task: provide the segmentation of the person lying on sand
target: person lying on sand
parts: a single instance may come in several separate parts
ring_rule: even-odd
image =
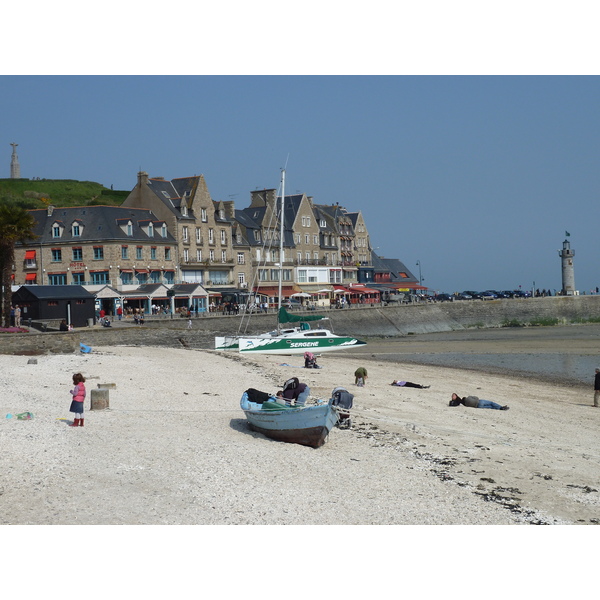
[[[431,386],[430,385],[426,385],[418,384],[412,382],[406,381],[394,380],[391,385],[393,386],[408,387],[423,389],[427,389]]]
[[[460,397],[454,392],[448,406],[457,406],[461,404],[468,407],[479,408],[485,408],[501,410],[508,410],[509,406],[504,406],[492,401],[481,399],[475,396]]]

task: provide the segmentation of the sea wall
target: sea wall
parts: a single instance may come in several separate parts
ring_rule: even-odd
[[[480,301],[465,301],[415,304],[383,307],[369,306],[338,310],[323,311],[331,320],[322,322],[325,327],[331,327],[338,335],[352,335],[360,338],[377,337],[390,337],[476,328],[501,327],[509,323],[525,324],[555,319],[566,324],[579,320],[600,319],[600,296],[576,296]],[[180,347],[214,349],[214,337],[239,333],[241,316],[212,316],[194,318],[192,329],[187,330],[187,319],[147,319],[144,326],[123,325],[110,328],[97,327],[81,328],[69,333],[49,332],[36,332],[0,335],[0,353],[9,354],[78,353],[80,342],[89,346],[111,346],[115,345]],[[275,313],[254,315],[241,333],[251,334],[272,330],[275,326]]]

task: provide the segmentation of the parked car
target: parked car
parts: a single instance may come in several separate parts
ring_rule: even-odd
[[[462,294],[466,296],[470,296],[473,299],[480,299],[482,298],[481,294],[475,291],[463,291]]]
[[[437,294],[434,298],[435,301],[443,301],[441,302],[448,301],[453,301],[453,296],[445,293],[439,293],[441,294]]]
[[[493,291],[491,290],[487,290],[481,293],[481,298],[484,300],[490,300],[497,299],[498,295]]]
[[[499,292],[499,297],[508,298],[513,298],[514,296],[514,292],[510,290],[506,290]]]
[[[458,293],[454,295],[454,298],[457,300],[469,300],[473,299],[472,296],[463,292],[464,293]]]
[[[514,293],[514,297],[520,298],[524,298],[531,297],[531,292],[527,291],[519,290],[515,290]]]

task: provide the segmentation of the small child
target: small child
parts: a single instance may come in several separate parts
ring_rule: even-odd
[[[69,411],[75,413],[75,420],[70,426],[75,427],[84,426],[84,420],[83,416],[84,408],[84,402],[86,394],[86,389],[84,384],[85,379],[81,373],[77,373],[73,375],[74,390],[69,390],[73,397]]]

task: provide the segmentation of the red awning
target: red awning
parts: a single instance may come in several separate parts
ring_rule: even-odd
[[[37,276],[37,274],[35,273],[27,273],[26,276],[26,281],[32,281],[36,280]]]
[[[131,269],[121,269],[121,273],[133,273],[133,270]]]
[[[149,273],[149,270],[147,269],[135,269],[135,272],[138,273]]]
[[[277,297],[279,293],[278,287],[262,287],[262,286],[254,290],[254,294],[262,295],[270,297]],[[295,286],[282,286],[282,296],[287,296],[295,293],[303,291]]]
[[[352,293],[380,293],[380,290],[378,290],[366,287],[352,287],[348,290]]]
[[[35,259],[36,257],[36,251],[34,250],[29,250],[25,252],[25,259]]]

